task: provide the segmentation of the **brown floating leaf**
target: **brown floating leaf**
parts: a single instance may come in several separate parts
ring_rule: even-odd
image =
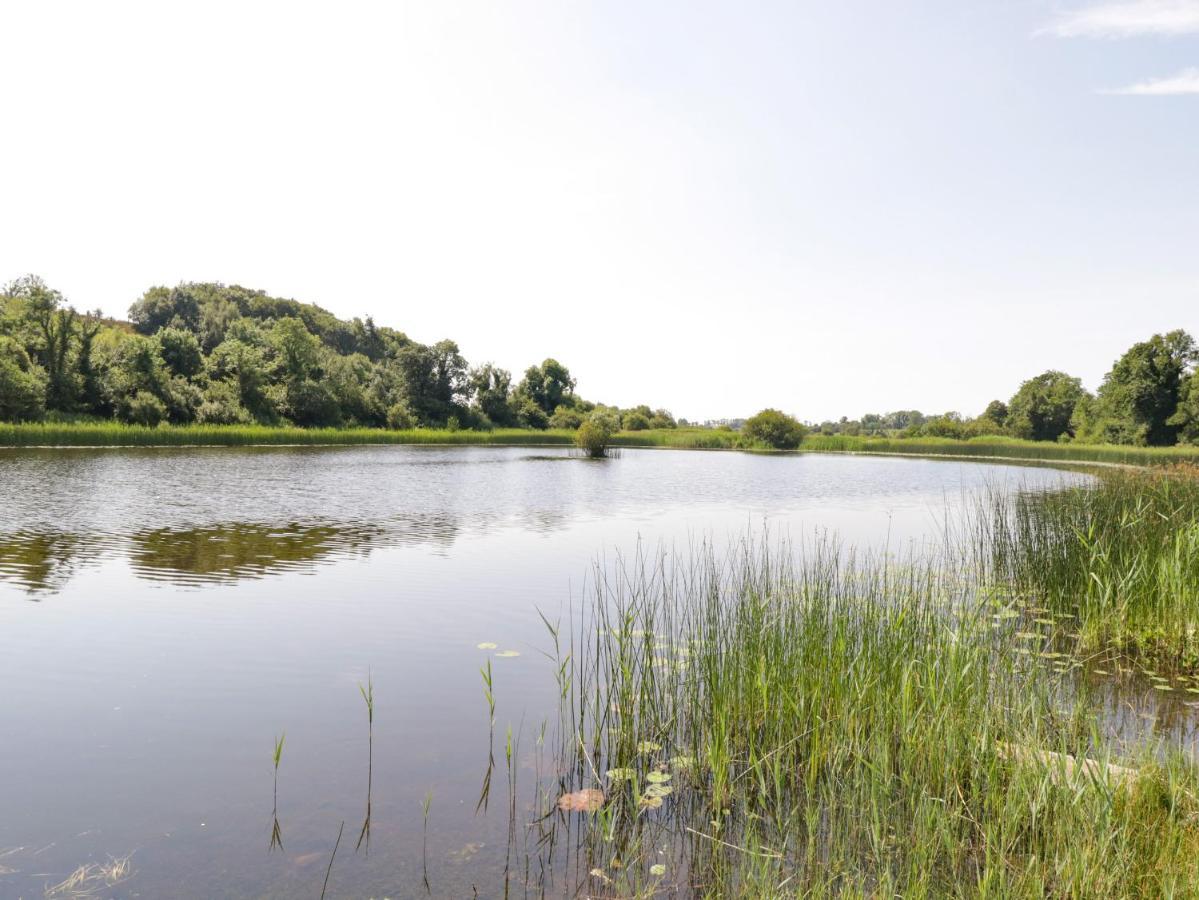
[[[595,812],[601,808],[605,799],[603,791],[595,788],[588,788],[576,792],[564,794],[559,798],[558,805],[559,809],[566,812]]]

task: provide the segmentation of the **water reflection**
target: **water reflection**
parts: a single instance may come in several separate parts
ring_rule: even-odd
[[[0,580],[16,585],[34,598],[60,591],[85,568],[106,559],[125,559],[137,577],[179,585],[230,584],[289,571],[312,571],[324,563],[367,555],[376,548],[423,545],[437,550],[450,547],[461,529],[456,519],[448,516],[422,515],[408,518],[396,518],[377,524],[318,522],[251,523],[233,522],[189,528],[169,527],[144,530],[129,534],[89,535],[50,531],[18,531],[0,535]]]

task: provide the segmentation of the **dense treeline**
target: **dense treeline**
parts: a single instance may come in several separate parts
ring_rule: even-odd
[[[675,428],[676,422],[668,411],[641,406],[625,410],[585,401],[574,392],[576,383],[567,367],[552,358],[528,368],[516,384],[511,373],[488,362],[471,368],[451,339],[425,345],[368,318],[343,321],[319,306],[269,296],[261,291],[206,282],[151,288],[130,307],[128,323],[104,318],[98,311],[79,313],[38,277],[28,276],[9,284],[0,295],[0,421],[114,419],[133,424],[251,424],[329,427],[576,428],[590,415],[617,429]]]
[[[1085,390],[1080,379],[1052,369],[1025,381],[1008,401],[993,400],[980,415],[970,420],[955,412],[930,417],[913,410],[821,423],[819,433],[877,436],[969,438],[990,435],[1002,435],[1031,440],[1143,446],[1169,446],[1180,443],[1199,445],[1199,349],[1192,337],[1181,329],[1135,344],[1113,364],[1095,395]]]

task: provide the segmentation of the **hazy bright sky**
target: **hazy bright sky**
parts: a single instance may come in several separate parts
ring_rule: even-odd
[[[369,315],[424,342],[451,336],[471,362],[492,360],[517,372],[551,354],[570,366],[585,397],[623,405],[645,402],[694,418],[737,416],[775,405],[809,420],[911,407],[972,413],[1047,367],[1066,369],[1094,388],[1116,355],[1134,341],[1177,326],[1199,333],[1199,0],[1047,1],[620,2],[228,3],[0,2],[0,8],[0,280],[37,272],[77,305],[120,315],[151,284],[220,280],[320,304],[343,316]]]

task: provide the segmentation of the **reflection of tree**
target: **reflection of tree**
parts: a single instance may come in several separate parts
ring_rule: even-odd
[[[126,552],[133,570],[140,577],[186,584],[233,582],[285,571],[311,569],[322,563],[352,556],[364,556],[378,547],[420,545],[451,546],[460,531],[457,521],[446,514],[394,517],[381,523],[224,523],[192,528],[171,527],[141,531],[128,535],[102,535],[94,537],[66,532],[19,531],[0,535],[0,581],[10,581],[32,594],[61,591],[80,567],[96,560],[103,554]]]
[[[86,562],[88,556],[86,542],[78,535],[60,532],[17,532],[0,535],[0,580],[13,582],[31,594],[60,591],[69,581],[76,570]]]
[[[365,554],[379,535],[379,530],[361,526],[347,527],[329,524],[307,525],[294,524],[274,525],[232,523],[189,529],[164,528],[135,533],[128,537],[131,567],[142,577],[189,583],[220,582],[262,577],[273,572],[310,568],[327,557]]]

